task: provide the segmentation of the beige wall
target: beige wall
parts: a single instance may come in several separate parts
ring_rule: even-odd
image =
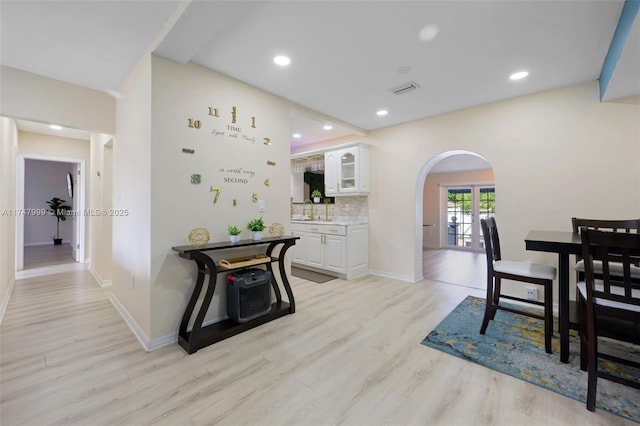
[[[91,169],[95,172],[91,174],[90,184],[91,202],[87,205],[91,211],[112,210],[112,183],[113,177],[112,166],[112,143],[113,139],[110,135],[98,134],[93,133],[91,137]],[[112,278],[112,225],[113,217],[109,215],[92,216],[90,221],[91,263],[90,269],[101,285],[110,285]]]
[[[0,65],[0,115],[10,117],[57,124],[67,127],[103,133],[113,134],[115,130],[115,99],[106,93],[48,78]]]
[[[597,81],[481,106],[371,132],[368,142],[372,145],[372,190],[369,201],[370,213],[370,266],[372,270],[409,280],[419,279],[421,275],[421,236],[416,227],[422,219],[422,205],[419,201],[427,171],[425,165],[436,155],[453,150],[467,150],[483,156],[493,167],[498,198],[496,215],[499,220],[503,251],[515,259],[531,259],[556,264],[556,256],[525,251],[523,240],[530,229],[570,230],[570,217],[575,216],[616,218],[639,216],[640,187],[638,183],[638,171],[640,106],[598,102]]]
[[[194,64],[181,65],[158,57],[153,57],[151,173],[151,339],[176,333],[185,305],[191,293],[195,271],[194,263],[178,257],[171,247],[188,244],[187,236],[193,227],[206,227],[211,234],[211,241],[227,241],[226,227],[231,224],[242,228],[241,238],[248,239],[252,237],[246,226],[249,220],[262,216],[268,225],[278,221],[288,227],[290,209],[289,198],[290,172],[289,151],[290,130],[289,117],[290,103],[282,99],[220,74]],[[226,316],[225,274],[219,274],[219,281],[207,320]],[[266,203],[266,211],[260,212],[252,199],[253,192]],[[203,126],[199,129],[188,127],[188,118],[201,120]],[[218,201],[214,204],[211,186],[219,186],[222,190]],[[191,174],[202,174],[202,183],[198,185],[190,183]],[[219,117],[208,116],[208,107],[219,108]],[[237,107],[237,123],[231,124],[231,109]],[[236,183],[225,180],[236,178],[246,179],[246,183]],[[195,149],[195,154],[181,153],[182,148]],[[236,250],[218,255],[237,257]],[[251,128],[251,117],[256,117],[256,128]],[[226,134],[216,136],[211,132],[215,129]],[[263,143],[265,136],[273,143],[269,146]],[[242,173],[229,172],[232,169],[242,169]],[[268,165],[267,161],[275,162],[275,166]],[[230,125],[240,129],[231,131]],[[267,178],[270,186],[264,185]]]
[[[116,299],[129,316],[138,338],[145,340],[151,335],[150,310],[151,226],[151,58],[148,54],[139,63],[120,89],[121,96],[118,100],[116,110],[117,130],[113,145],[113,209],[128,211],[128,216],[113,217],[112,291]]]
[[[151,348],[174,339],[184,308],[192,291],[196,270],[193,262],[179,258],[170,247],[189,244],[187,235],[194,227],[207,227],[213,241],[227,241],[226,228],[230,223],[243,228],[242,238],[251,238],[246,226],[249,220],[262,216],[267,224],[278,223],[289,224],[289,102],[194,64],[181,65],[158,57],[145,57],[120,90],[122,94],[117,106],[117,129],[113,152],[114,178],[113,209],[127,209],[130,215],[113,218],[113,293],[142,342]],[[226,316],[225,276],[221,273],[207,321]],[[260,212],[252,199],[253,192],[266,202],[266,211]],[[188,118],[202,121],[201,129],[188,128]],[[212,185],[223,189],[217,202],[213,202]],[[201,174],[202,184],[191,184],[191,174]],[[209,106],[219,108],[219,117],[208,116]],[[237,124],[231,124],[231,108],[237,107]],[[236,250],[221,254],[226,257],[243,255]],[[182,148],[195,149],[195,154],[182,153]],[[265,136],[273,141],[270,146],[263,144]],[[256,117],[256,128],[251,127],[251,117]],[[241,183],[227,181],[235,178],[244,179]],[[213,129],[226,134],[216,136]],[[267,161],[275,162],[275,166],[268,165]]]
[[[417,226],[424,224],[435,224],[435,227],[423,227],[423,247],[435,249],[443,246],[443,231],[441,227],[443,214],[445,207],[442,203],[444,198],[441,189],[444,186],[474,184],[490,184],[494,182],[493,170],[479,170],[477,171],[471,171],[452,173],[429,173],[425,181],[422,200],[423,210],[423,222]]]
[[[18,134],[15,119],[0,117],[0,237],[3,247],[0,257],[0,322],[5,311],[15,279],[15,215],[10,214],[16,207],[15,180]]]

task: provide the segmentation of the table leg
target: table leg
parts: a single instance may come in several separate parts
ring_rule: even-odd
[[[569,253],[559,253],[559,323],[560,345],[560,361],[567,364],[569,355]]]
[[[281,280],[289,300],[289,312],[293,314],[295,311],[295,300],[287,276],[284,263],[287,250],[295,244],[295,239],[284,243],[277,242],[270,245],[265,253],[269,256],[272,256],[272,252],[276,246],[281,245],[280,251],[278,255],[278,264]],[[279,303],[281,299],[280,291],[276,282],[272,274],[272,284]],[[270,263],[267,268],[272,272]]]

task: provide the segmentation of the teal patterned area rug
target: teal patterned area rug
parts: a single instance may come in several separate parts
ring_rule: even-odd
[[[562,364],[559,359],[559,337],[556,332],[552,342],[553,354],[546,354],[544,347],[544,333],[542,321],[504,311],[497,311],[495,319],[490,322],[485,336],[479,333],[484,313],[485,299],[468,296],[420,343],[424,345],[542,387],[579,401],[586,402],[587,373],[579,370],[579,337],[572,332],[570,346],[569,364]],[[598,379],[596,409],[603,410],[640,423],[640,391],[605,379]],[[640,358],[640,352],[634,347],[624,347],[612,342],[599,343],[601,350],[605,345],[611,350],[633,350]],[[611,363],[600,361],[600,369],[614,369],[618,374],[622,370]],[[624,373],[631,377],[638,379],[640,371],[624,367]]]

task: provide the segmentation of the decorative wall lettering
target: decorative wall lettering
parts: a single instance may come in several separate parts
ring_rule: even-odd
[[[256,118],[257,117],[253,116],[251,118],[251,126],[252,128],[256,128]]]
[[[219,113],[217,108],[209,107],[209,114],[210,116],[219,117]]]
[[[218,186],[213,186],[210,188],[210,192],[214,192],[216,193],[213,201],[214,205],[217,202],[221,192],[221,188]]]
[[[274,161],[268,160],[267,163],[267,165],[271,166],[275,166],[276,164],[276,162]]]
[[[271,145],[271,141],[270,138],[266,138],[265,136],[264,140],[264,144],[267,145]]]
[[[258,201],[258,194],[254,192],[252,195],[252,202],[255,203]]]
[[[270,186],[270,179],[268,178],[264,181],[264,185],[268,187]]]
[[[199,174],[192,174],[191,177],[191,183],[194,184],[200,184],[201,182],[201,175]]]
[[[236,207],[237,205],[237,199],[233,199],[233,206]]]
[[[201,127],[201,122],[202,121],[191,118],[189,118],[188,121],[188,127],[193,128],[200,129]]]
[[[194,149],[182,148],[182,152],[184,153],[193,154],[195,153],[195,150]]]
[[[223,179],[225,183],[237,183],[246,184],[248,183],[248,179],[244,178],[228,177],[226,177]]]
[[[236,123],[237,115],[237,110],[236,106],[233,106],[232,109],[232,124],[234,124]]]

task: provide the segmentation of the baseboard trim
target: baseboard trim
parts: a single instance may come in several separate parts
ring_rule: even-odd
[[[178,332],[174,332],[164,336],[151,340],[148,345],[148,352],[154,351],[161,348],[175,344],[178,342]]]
[[[143,348],[146,352],[150,352],[149,346],[150,340],[145,334],[142,329],[133,318],[125,307],[121,303],[115,295],[112,292],[109,299],[116,310],[120,315],[133,333]]]
[[[26,247],[37,246],[53,245],[53,240],[47,240],[49,241],[36,242],[26,243],[22,246]],[[71,244],[71,240],[64,240],[63,239],[62,244]]]
[[[142,330],[124,306],[112,292],[109,299],[116,310],[121,316],[125,322],[129,327],[139,342],[146,352],[151,352],[170,345],[178,343],[178,333],[177,331],[155,339],[149,339]],[[204,321],[202,327],[221,321],[228,318],[228,316],[223,316],[225,317],[216,318],[206,321]]]
[[[15,284],[15,278],[12,278],[7,291],[4,297],[3,298],[2,304],[0,307],[0,323],[1,325],[6,310],[8,306],[9,300],[12,294]]]
[[[369,274],[382,277],[387,278],[413,283],[419,282],[424,278],[420,276],[417,280],[415,277],[397,274],[390,273],[382,271],[373,270],[369,269]]]
[[[90,266],[88,269],[96,280],[98,282],[99,286],[103,288],[112,286],[112,281],[111,279],[107,280],[103,279],[100,275],[93,267],[94,266]]]
[[[148,345],[149,351],[153,351],[174,344],[178,344],[178,332],[174,332],[164,336],[151,340]],[[223,316],[223,317],[211,319],[203,322],[202,328],[211,324],[219,322],[223,320],[228,319],[228,316]],[[187,331],[191,331],[192,327],[189,327]]]

